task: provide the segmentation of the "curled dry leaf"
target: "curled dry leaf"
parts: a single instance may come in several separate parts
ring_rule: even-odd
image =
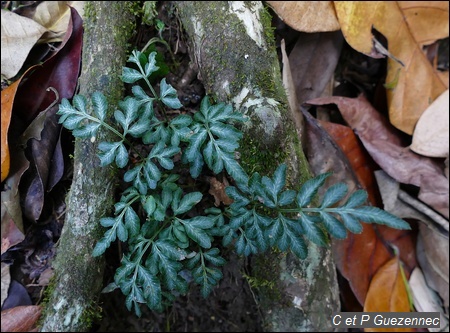
[[[39,39],[47,30],[39,24],[29,18],[23,17],[12,12],[1,9],[1,74],[8,79],[12,78],[18,73],[26,59],[30,51]]]
[[[42,111],[55,101],[55,92],[47,90],[50,86],[58,92],[60,99],[65,98],[72,98],[77,84],[77,80],[79,75],[82,44],[82,20],[75,9],[70,8],[71,16],[69,23],[68,30],[58,52],[54,54],[41,65],[28,75],[27,80],[19,87],[18,93],[22,97],[14,102],[13,112],[28,126],[41,110]]]
[[[84,1],[43,1],[37,6],[32,19],[47,28],[48,32],[43,35],[39,42],[43,43],[58,42],[62,41],[67,30],[71,14],[69,5],[76,8],[81,17],[84,5]]]
[[[424,276],[420,268],[416,267],[411,274],[409,282],[410,288],[413,296],[415,309],[419,312],[440,312],[440,318],[441,328],[429,328],[428,330],[431,332],[448,331],[449,325],[448,319],[443,312],[442,304],[441,300],[434,290],[431,289],[427,284]]]
[[[444,307],[449,308],[449,239],[441,234],[421,224],[419,227],[419,232],[417,246],[417,253],[418,261],[427,281],[428,286],[438,292],[444,302]]]
[[[449,89],[447,89],[427,108],[418,121],[415,128],[410,149],[419,154],[431,157],[447,157],[449,154]]]
[[[398,250],[401,258],[405,263],[409,271],[416,267],[414,233],[410,230],[398,230],[382,226],[376,226],[362,222],[363,230],[361,234],[350,233],[347,238],[342,240],[332,239],[333,256],[337,267],[344,278],[348,281],[352,291],[360,304],[364,304],[371,279],[380,267],[388,261],[392,256],[385,244],[394,245]],[[315,175],[329,171],[333,171],[328,184],[343,182],[348,185],[350,193],[362,187],[370,191],[369,195],[373,204],[377,203],[376,185],[369,166],[371,162],[354,136],[344,129],[335,124],[323,126],[325,122],[319,122],[302,108],[305,119],[307,142],[305,147],[307,158]],[[325,131],[324,127],[331,128],[330,132],[334,139]]]
[[[42,311],[41,306],[37,305],[32,305],[28,306],[19,306],[5,310],[1,312],[1,332],[29,332],[36,331],[37,326],[37,322],[40,316]]]
[[[10,157],[8,143],[8,131],[10,123],[13,103],[20,80],[17,80],[8,87],[1,91],[1,139],[0,143],[1,147],[1,181],[2,183],[9,173],[10,163]]]
[[[281,19],[292,28],[299,31],[308,32],[335,31],[341,29],[338,21],[331,1],[266,1]]]
[[[364,312],[410,312],[410,307],[407,289],[407,282],[402,275],[401,268],[401,263],[397,257],[394,257],[382,266],[375,274],[371,282],[364,305]],[[386,328],[366,328],[365,332],[387,332]],[[389,331],[402,332],[410,332],[411,328],[397,328],[393,329],[389,329]]]
[[[386,37],[389,47],[389,53],[402,62],[400,63],[392,58],[388,58],[388,70],[386,81],[390,121],[394,126],[408,134],[412,134],[418,119],[429,105],[430,101],[434,101],[440,94],[448,88],[448,80],[442,77],[429,61],[422,50],[422,45],[429,44],[438,39],[447,37],[449,33],[448,22],[449,17],[448,2],[444,1],[432,2],[417,2],[413,5],[404,4],[400,1],[374,1],[370,2],[362,1],[334,1],[335,7],[342,31],[348,43],[356,50],[370,56],[377,57],[377,52],[374,48],[372,29],[375,29]],[[430,3],[438,3],[438,8]]]
[[[300,33],[296,42],[292,50],[289,55],[289,60],[293,81],[298,103],[302,104],[308,100],[322,96],[322,94],[327,86],[332,80],[340,56],[344,38],[339,30],[334,32]]]
[[[215,205],[218,206],[222,203],[225,205],[231,205],[233,202],[233,200],[227,196],[225,192],[225,188],[230,185],[229,184],[225,177],[223,182],[222,182],[218,180],[214,177],[209,177],[208,180],[210,183],[210,188],[208,193],[212,195],[215,199]]]
[[[8,291],[11,280],[9,265],[3,262],[1,264],[1,306],[3,307],[4,302],[8,295]]]
[[[441,165],[433,159],[416,154],[407,147],[402,147],[402,141],[399,134],[378,111],[373,108],[363,95],[356,98],[336,97],[325,97],[307,101],[312,105],[319,105],[336,104],[345,120],[358,136],[373,159],[387,174],[401,183],[414,185],[420,188],[419,199],[426,203],[447,218],[449,217],[449,186],[448,181],[443,172]]]
[[[440,233],[448,238],[449,230],[449,221],[447,220],[430,208],[404,191],[400,189],[400,184],[382,170],[376,170],[375,174],[385,210],[403,219],[415,219],[425,224],[433,230]]]
[[[285,89],[288,100],[290,110],[295,123],[298,135],[303,145],[304,145],[304,123],[303,116],[299,109],[298,104],[295,87],[293,79],[290,65],[290,61],[286,53],[285,44],[284,38],[281,42],[281,48],[283,67],[282,76],[284,89]]]

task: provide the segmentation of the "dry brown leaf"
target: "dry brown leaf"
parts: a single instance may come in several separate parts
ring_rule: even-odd
[[[233,202],[233,200],[227,196],[225,192],[225,188],[230,185],[229,184],[225,177],[223,182],[221,182],[214,177],[209,177],[208,180],[210,183],[210,189],[208,193],[214,196],[215,200],[215,205],[218,206],[223,202],[224,205],[231,205]]]
[[[343,34],[349,44],[355,49],[370,56],[374,56],[378,53],[374,48],[372,28],[376,29],[386,37],[389,47],[389,53],[402,62],[404,66],[392,58],[388,58],[388,73],[386,79],[390,121],[395,127],[411,135],[419,118],[432,101],[448,88],[448,80],[443,81],[437,71],[428,60],[421,48],[423,44],[448,36],[448,21],[449,15],[447,2],[443,9],[428,8],[429,2],[421,2],[419,6],[401,5],[396,1],[335,1],[334,4]],[[412,29],[416,28],[417,32],[411,33]],[[411,26],[409,20],[414,17]],[[435,21],[433,25],[428,22]]]
[[[371,281],[364,306],[364,312],[410,312],[409,299],[404,279],[402,276],[399,259],[395,257],[382,266],[376,273]],[[407,332],[412,331],[408,328],[398,328],[394,329],[380,328],[366,328],[365,332],[386,332],[390,331],[395,332]]]
[[[32,48],[39,39],[47,30],[33,20],[2,9],[1,14],[1,74],[8,79],[13,77],[18,73]]]
[[[19,306],[2,311],[1,312],[1,332],[28,332],[35,331],[37,323],[42,311],[41,306],[37,305],[32,305],[28,306]]]
[[[46,28],[48,31],[39,41],[40,43],[61,42],[64,38],[64,34],[66,33],[71,15],[69,5],[76,8],[81,17],[82,15],[84,1],[42,1],[37,7],[32,19]]]
[[[410,288],[413,296],[415,309],[419,312],[440,312],[440,320],[441,328],[427,328],[431,332],[447,331],[445,329],[446,327],[448,332],[448,320],[443,312],[442,304],[441,300],[435,291],[430,288],[427,284],[424,276],[420,268],[416,267],[411,274],[409,282]]]
[[[421,224],[420,223],[417,247],[417,255],[418,261],[426,278],[427,284],[433,289],[437,291],[443,300],[445,307],[449,307],[449,239],[441,234]]]
[[[293,81],[292,74],[290,66],[290,62],[286,52],[284,38],[281,42],[281,51],[282,55],[283,69],[282,74],[283,84],[288,100],[289,108],[293,117],[299,137],[304,146],[304,121],[302,113],[300,112],[296,94],[295,86]]]
[[[402,260],[410,271],[417,266],[415,252],[415,232],[411,230],[397,230],[385,226],[362,223],[363,229],[361,234],[349,233],[346,239],[332,239],[333,258],[339,271],[347,281],[358,302],[363,306],[371,279],[380,267],[390,260],[392,256],[387,245],[388,244],[396,247]],[[349,189],[348,193],[352,193],[362,185],[372,193],[371,184],[366,174],[368,170],[360,170],[364,162],[364,155],[359,153],[353,145],[349,145],[347,140],[343,140],[335,136],[339,146],[322,127],[325,122],[319,122],[302,108],[306,126],[306,139],[305,152],[314,174],[319,174],[332,171],[332,174],[327,181],[329,185],[339,182],[345,183]],[[357,180],[361,178],[362,184]],[[378,201],[373,196],[374,202]],[[360,174],[356,175],[355,170]]]
[[[418,121],[415,128],[410,149],[419,154],[431,157],[447,157],[449,154],[449,91],[448,89],[443,93],[427,108]]]
[[[10,123],[11,117],[11,113],[14,99],[20,80],[18,80],[12,84],[8,87],[1,91],[1,142],[0,140],[1,148],[1,183],[6,178],[9,172],[10,164],[10,159],[8,143],[8,131]]]
[[[266,1],[283,21],[292,28],[299,31],[308,32],[336,31],[340,29],[339,23],[336,17],[333,5],[331,1]]]
[[[11,280],[9,265],[3,262],[1,264],[1,305],[2,307],[4,302],[8,296],[8,291]]]
[[[357,98],[350,98],[334,96],[320,98],[308,101],[308,104],[317,105],[336,104],[345,120],[362,141],[367,151],[382,169],[393,178],[401,183],[410,184],[420,187],[419,198],[447,218],[449,217],[449,185],[442,169],[442,165],[433,159],[413,153],[409,148],[401,146],[401,136],[378,111],[374,109],[364,96],[361,95]]]
[[[384,209],[385,210],[402,219],[416,219],[425,224],[430,228],[443,234],[448,238],[449,228],[449,221],[423,203],[407,193],[407,192],[400,189],[400,184],[382,170],[375,171],[375,175],[381,195],[383,201]]]

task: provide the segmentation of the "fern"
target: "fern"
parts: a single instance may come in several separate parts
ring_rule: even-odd
[[[100,127],[115,134],[115,141],[98,143],[100,166],[113,164],[124,170],[123,179],[129,186],[115,205],[113,216],[105,216],[99,221],[106,231],[94,248],[93,256],[101,256],[114,241],[126,242],[128,246],[112,283],[104,288],[105,292],[120,288],[126,297],[126,307],[140,316],[142,303],[153,310],[160,311],[177,295],[186,293],[191,282],[199,285],[203,296],[207,297],[222,278],[221,267],[225,262],[214,242],[221,240],[223,246],[233,246],[239,255],[261,254],[271,248],[292,252],[301,258],[307,257],[307,242],[311,241],[323,246],[328,244],[328,235],[341,239],[347,237],[347,230],[356,234],[363,230],[360,222],[384,224],[397,229],[410,229],[406,222],[378,208],[365,206],[367,194],[361,190],[353,192],[344,203],[339,204],[347,195],[347,185],[338,183],[329,187],[317,207],[313,206],[314,199],[330,174],[320,175],[306,182],[298,189],[286,189],[286,164],[281,164],[271,176],[256,173],[248,176],[235,157],[243,133],[234,125],[247,121],[243,116],[224,103],[212,104],[207,96],[202,100],[199,111],[192,117],[186,114],[170,117],[167,111],[181,108],[175,89],[163,79],[159,83],[159,94],[150,83],[151,75],[158,70],[154,51],[147,57],[139,51],[134,51],[128,60],[138,68],[123,67],[122,79],[125,83],[134,84],[131,88],[132,95],[119,102],[114,113],[114,126],[107,123],[106,113],[109,107],[102,93],[96,92],[88,99],[77,94],[71,102],[63,98],[59,108],[59,121],[78,138],[95,137]],[[234,202],[223,208],[214,207],[199,191],[183,185],[181,174],[187,173],[200,184],[202,172],[228,175],[235,184],[226,188],[226,193]],[[134,146],[140,143],[148,145],[148,152],[144,153]],[[131,166],[129,155],[131,150],[139,160]]]

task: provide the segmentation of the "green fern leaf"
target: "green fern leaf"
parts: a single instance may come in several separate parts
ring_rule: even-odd
[[[351,214],[356,218],[362,221],[369,223],[375,223],[385,225],[397,229],[410,230],[411,228],[409,224],[405,221],[377,207],[364,206],[362,207],[356,208],[351,211]]]
[[[180,222],[184,227],[189,238],[200,245],[201,247],[206,248],[211,248],[211,238],[205,230],[214,227],[214,220],[208,217],[202,216],[197,216],[187,220],[183,220],[179,219]]]
[[[144,77],[138,70],[126,67],[123,67],[122,69],[122,73],[121,80],[126,83],[130,83],[131,84],[136,82]]]
[[[360,234],[363,230],[363,228],[361,224],[357,219],[352,216],[352,214],[340,212],[342,213],[339,214],[346,228],[351,232],[355,234]]]
[[[327,230],[330,234],[332,236],[335,238],[340,239],[345,239],[347,236],[347,232],[345,228],[339,220],[332,215],[325,212],[320,212],[320,217],[322,218],[322,222]]]
[[[85,96],[81,95],[75,95],[72,100],[72,103],[75,108],[84,114],[87,114],[87,100]]]
[[[329,187],[326,191],[324,196],[323,197],[321,205],[322,208],[329,207],[337,203],[344,198],[344,197],[347,193],[348,189],[347,185],[343,183],[338,183]]]
[[[312,216],[301,212],[300,215],[300,221],[306,237],[313,242],[321,246],[325,246],[327,243],[326,235],[323,233],[322,229],[318,227],[318,222],[320,221],[316,216]]]
[[[190,210],[194,206],[198,203],[199,203],[202,198],[202,194],[199,192],[192,192],[183,196],[178,206],[174,206],[172,203],[172,207],[174,215],[180,215]]]
[[[318,189],[323,185],[326,179],[327,178],[332,174],[330,173],[325,173],[316,177],[305,182],[298,193],[297,198],[297,202],[300,208],[301,207],[305,207],[310,204],[313,198],[317,193]]]
[[[145,267],[141,265],[138,265],[137,280],[143,287],[143,295],[146,301],[147,306],[151,309],[158,309],[160,305],[161,301],[161,287],[160,280],[155,276]]]
[[[105,96],[100,92],[97,91],[92,94],[91,97],[94,112],[98,119],[103,122],[105,119],[108,108],[108,103]]]
[[[357,190],[351,194],[347,201],[342,207],[349,208],[354,208],[362,205],[366,203],[367,201],[368,196],[366,191],[362,190]]]
[[[161,80],[160,87],[160,98],[163,103],[167,106],[172,109],[178,109],[182,107],[182,105],[177,96],[177,93],[175,89],[169,84],[168,85],[165,78]]]
[[[90,123],[80,127],[78,122],[76,129],[73,129],[72,133],[74,137],[83,138],[87,138],[95,136],[97,132],[101,125],[100,123]]]

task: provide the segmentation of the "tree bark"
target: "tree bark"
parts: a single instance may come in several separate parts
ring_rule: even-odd
[[[251,120],[242,129],[244,133],[240,149],[240,162],[249,174],[256,171],[263,175],[268,174],[272,175],[278,165],[285,162],[288,167],[287,183],[290,188],[298,189],[300,184],[311,177],[309,166],[302,149],[298,133],[295,127],[282,83],[279,65],[271,25],[271,16],[260,1],[247,2],[237,1],[225,2],[175,1],[179,16],[190,40],[190,51],[191,59],[196,62],[207,93],[219,101],[233,104],[234,108],[244,113]],[[269,254],[252,258],[253,277],[260,282],[261,286],[274,284],[275,288],[260,287],[258,295],[261,309],[264,315],[264,330],[269,331],[332,331],[331,322],[331,313],[339,310],[339,296],[335,268],[329,248],[320,248],[309,242],[308,249],[309,255],[303,262],[290,253],[277,253],[273,251]]]
[[[110,213],[113,204],[115,184],[115,169],[100,167],[97,155],[97,146],[100,141],[107,140],[110,134],[100,130],[98,135],[88,140],[75,140],[74,173],[71,189],[66,201],[67,208],[64,225],[54,264],[55,275],[48,289],[49,297],[43,312],[41,331],[85,331],[89,329],[94,319],[99,317],[100,310],[96,302],[103,286],[103,278],[104,262],[103,258],[93,258],[91,254],[96,243],[104,231],[99,222],[100,218]],[[114,113],[114,107],[123,95],[123,85],[120,79],[121,70],[126,61],[127,43],[134,30],[133,2],[105,1],[86,2],[85,8],[82,71],[79,81],[81,95],[89,96],[96,90],[101,91],[106,95],[110,106],[108,111],[110,116]]]

